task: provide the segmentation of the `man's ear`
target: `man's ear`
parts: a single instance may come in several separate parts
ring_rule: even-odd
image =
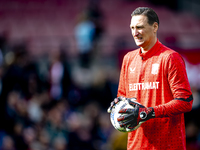
[[[158,29],[158,23],[156,22],[155,21],[153,25],[154,31],[154,33],[156,33]]]

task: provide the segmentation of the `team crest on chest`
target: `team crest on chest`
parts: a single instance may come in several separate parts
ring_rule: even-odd
[[[151,74],[155,74],[153,75],[158,74],[159,64],[155,63],[156,64],[152,64],[152,67]]]

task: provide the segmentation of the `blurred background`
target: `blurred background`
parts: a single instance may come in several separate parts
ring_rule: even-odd
[[[158,33],[158,37],[161,42],[179,52],[185,60],[189,79],[194,98],[194,102],[192,111],[185,114],[187,146],[187,150],[200,150],[200,122],[199,118],[200,110],[200,11],[200,0],[153,0],[0,0],[0,119],[0,150],[117,150],[126,150],[126,145],[127,135],[116,130],[112,127],[107,110],[111,102],[116,96],[117,92],[120,69],[123,57],[130,50],[137,48],[130,31],[130,24],[131,14],[134,9],[140,6],[147,6],[153,8],[157,13],[160,19],[160,25]]]

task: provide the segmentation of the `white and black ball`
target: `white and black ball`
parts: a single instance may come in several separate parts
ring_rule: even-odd
[[[139,127],[140,127],[141,124],[138,124],[135,128],[131,129],[130,129],[126,127],[120,127],[120,125],[118,121],[117,120],[118,117],[125,115],[126,114],[119,113],[120,110],[124,108],[129,108],[133,109],[134,107],[129,104],[127,100],[123,99],[114,105],[110,114],[110,119],[113,126],[116,130],[123,132],[130,132],[137,129]]]

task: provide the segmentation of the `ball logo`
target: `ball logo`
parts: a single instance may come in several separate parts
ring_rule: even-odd
[[[124,108],[127,104],[126,103],[124,104],[120,107],[120,110]]]

